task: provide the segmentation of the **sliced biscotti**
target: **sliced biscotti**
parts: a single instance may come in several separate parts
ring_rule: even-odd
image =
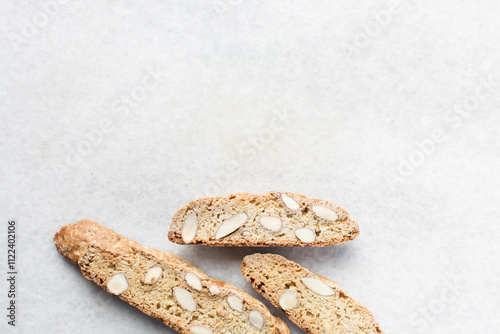
[[[65,226],[55,235],[54,241],[59,252],[78,265],[85,277],[147,314],[163,322],[180,333],[199,334],[224,333],[228,334],[265,333],[290,334],[289,329],[282,320],[272,315],[266,306],[232,284],[209,277],[201,270],[189,262],[175,255],[141,245],[89,220],[84,220],[78,223]]]
[[[282,309],[292,321],[307,332],[312,334],[335,333],[383,333],[371,313],[358,302],[346,295],[337,283],[314,273],[296,263],[276,254],[253,254],[245,257],[241,266],[243,275],[262,295],[278,308]]]
[[[173,218],[168,235],[170,241],[182,244],[200,244],[216,246],[291,246],[302,247],[313,246],[318,247],[341,243],[356,238],[359,234],[359,227],[356,222],[350,220],[346,211],[337,205],[327,201],[318,199],[312,199],[299,194],[279,192],[271,192],[262,195],[243,193],[234,194],[227,197],[216,197],[194,200],[179,210]]]

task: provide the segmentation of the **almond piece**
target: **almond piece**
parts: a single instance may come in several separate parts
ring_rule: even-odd
[[[321,205],[315,205],[313,206],[312,207],[312,211],[320,218],[330,221],[336,221],[339,217],[337,213],[332,209],[328,207]]]
[[[293,309],[298,306],[299,301],[298,298],[298,293],[294,290],[288,290],[281,294],[279,298],[279,303],[282,309],[286,310],[290,310]]]
[[[192,288],[198,291],[201,291],[202,287],[202,285],[201,281],[199,277],[193,273],[190,272],[185,275],[185,279],[188,285]]]
[[[200,326],[196,325],[195,326],[191,326],[189,329],[190,332],[194,334],[213,334],[213,331],[208,328],[204,326]]]
[[[190,214],[186,216],[182,230],[182,238],[185,243],[189,243],[194,239],[197,232],[198,227],[197,214],[193,212],[193,213]]]
[[[217,312],[218,315],[225,318],[226,317],[228,316],[228,311],[227,313],[226,309],[222,308],[223,309],[218,309]]]
[[[162,274],[162,268],[160,267],[153,267],[148,270],[143,279],[143,283],[146,284],[150,284],[150,285],[155,283],[158,281]]]
[[[235,295],[229,295],[227,299],[229,306],[234,310],[238,312],[243,312],[243,303],[242,299]]]
[[[107,287],[109,291],[113,294],[118,295],[124,292],[129,288],[129,284],[127,279],[125,275],[123,273],[119,273],[110,278],[107,283]]]
[[[253,310],[249,313],[248,319],[250,323],[251,324],[256,328],[259,330],[262,329],[262,328],[264,324],[264,318],[262,314],[259,311]]]
[[[333,289],[323,282],[315,278],[311,277],[304,277],[302,278],[301,279],[302,283],[309,289],[315,293],[322,296],[330,296],[336,293]]]
[[[213,286],[210,286],[209,291],[211,295],[217,295],[221,292],[219,288],[215,285],[211,285]]]
[[[305,243],[311,243],[315,241],[316,237],[316,235],[314,231],[308,228],[300,228],[295,231],[295,235],[296,235],[298,239]]]
[[[330,322],[330,321],[325,319],[322,323],[324,328],[325,334],[333,334],[333,327]]]
[[[235,215],[225,220],[222,224],[218,229],[215,235],[215,239],[217,240],[222,238],[232,233],[244,225],[248,218],[247,214],[243,212]]]
[[[192,312],[196,310],[197,306],[195,301],[191,293],[187,290],[183,288],[177,287],[175,288],[174,289],[174,296],[180,306],[184,309]]]
[[[276,216],[263,215],[259,217],[259,221],[262,226],[266,229],[272,231],[280,231],[282,226],[282,221],[280,217]]]
[[[286,194],[281,194],[281,198],[286,207],[292,211],[297,211],[301,206],[298,201],[297,201],[292,197]]]

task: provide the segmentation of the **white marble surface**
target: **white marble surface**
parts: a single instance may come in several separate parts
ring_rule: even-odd
[[[287,190],[334,201],[346,208],[361,227],[361,237],[346,244],[318,249],[271,249],[341,283],[346,291],[369,308],[387,333],[497,333],[500,326],[500,257],[499,186],[500,26],[499,1],[306,1],[111,1],[1,1],[0,89],[1,267],[5,273],[6,227],[8,218],[18,218],[19,276],[18,327],[8,328],[2,310],[1,333],[174,333],[169,329],[93,285],[57,253],[51,239],[60,226],[88,217],[144,244],[180,254],[215,277],[227,279],[260,298],[239,274],[241,258],[257,249],[230,249],[180,246],[170,243],[166,236],[173,213],[189,200],[205,195],[224,195],[241,191],[261,193],[271,190]],[[0,309],[6,310],[6,281],[0,279]],[[292,333],[303,333],[292,324]]]

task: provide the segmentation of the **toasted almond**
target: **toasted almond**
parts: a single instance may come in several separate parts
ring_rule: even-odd
[[[295,229],[295,234],[299,240],[300,240],[305,243],[311,243],[315,241],[316,237],[316,235],[314,231],[308,228],[300,228],[296,230]]]
[[[292,197],[286,194],[281,194],[281,198],[286,207],[292,211],[297,211],[301,206],[299,202],[297,201]]]
[[[298,306],[299,301],[298,297],[298,293],[294,290],[288,290],[281,294],[279,298],[279,303],[282,309],[286,310],[290,310],[293,309]]]
[[[174,289],[174,296],[177,301],[182,308],[189,311],[194,312],[197,308],[197,306],[195,301],[191,293],[187,290],[183,288],[177,287],[175,288]]]
[[[315,278],[311,277],[304,277],[302,278],[301,279],[302,283],[309,289],[317,294],[324,296],[330,296],[336,293],[333,289],[323,282]]]
[[[243,302],[241,298],[235,295],[231,295],[227,297],[227,300],[230,307],[234,310],[239,312],[243,312]]]
[[[185,275],[185,279],[188,285],[192,288],[198,291],[201,291],[202,287],[202,285],[201,281],[199,277],[193,273],[190,272]]]
[[[316,205],[312,206],[312,211],[320,218],[331,221],[336,221],[339,217],[337,213],[332,209],[323,205]]]
[[[225,220],[220,226],[217,231],[215,235],[215,239],[217,240],[222,238],[232,233],[244,225],[248,218],[248,216],[246,213],[242,212],[242,213],[237,214]]]
[[[210,329],[204,326],[200,326],[196,325],[195,326],[191,326],[189,329],[191,333],[196,334],[213,334],[213,331]]]
[[[153,284],[157,282],[158,281],[162,274],[162,268],[160,267],[153,267],[148,270],[143,279],[143,282],[146,284]]]
[[[107,283],[107,287],[109,291],[113,294],[118,295],[124,292],[129,288],[129,284],[127,279],[125,275],[122,273],[118,273],[111,277]]]
[[[271,231],[280,231],[282,226],[282,221],[280,217],[276,216],[263,215],[259,217],[259,221],[264,228]]]
[[[259,330],[262,329],[262,328],[264,324],[264,318],[262,314],[259,311],[253,310],[249,313],[248,319],[250,323],[251,324],[256,328]]]
[[[182,238],[185,243],[189,243],[195,238],[197,231],[198,227],[197,214],[194,212],[186,216],[182,230]]]

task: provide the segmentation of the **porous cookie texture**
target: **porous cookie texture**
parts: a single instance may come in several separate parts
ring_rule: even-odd
[[[365,307],[344,293],[337,283],[314,273],[296,263],[276,254],[253,254],[245,257],[242,263],[242,273],[249,283],[276,307],[282,309],[295,324],[311,334],[354,333],[383,333],[373,316]]]
[[[251,247],[270,246],[318,247],[342,243],[355,238],[359,235],[359,225],[354,221],[350,220],[346,211],[337,205],[326,200],[312,199],[302,195],[286,192],[270,192],[266,194],[237,193],[226,197],[213,197],[194,200],[182,208],[174,215],[168,235],[170,241],[181,244],[199,244],[215,246],[247,246]]]
[[[173,254],[142,246],[136,242],[122,236],[109,229],[89,220],[84,220],[78,223],[65,226],[54,236],[54,243],[60,253],[79,266],[85,277],[148,315],[160,320],[180,333],[191,334],[217,334],[269,333],[288,334],[291,333],[283,320],[272,315],[265,305],[232,284],[209,277],[200,269],[189,262]],[[237,305],[237,309],[231,306]]]

